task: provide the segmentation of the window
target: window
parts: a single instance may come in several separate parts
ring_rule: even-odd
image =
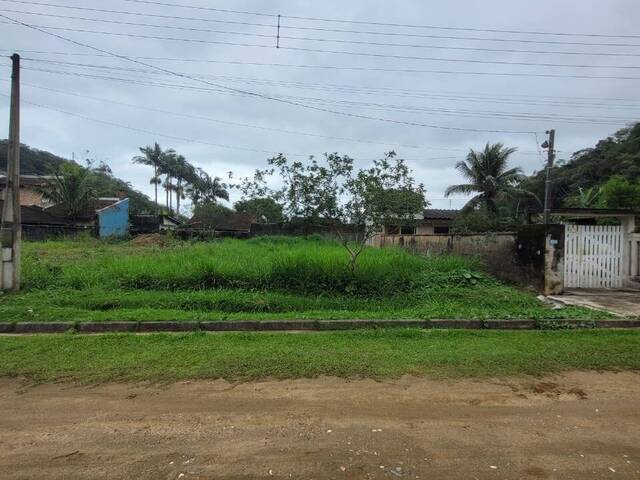
[[[416,230],[415,226],[409,225],[403,225],[400,229],[400,234],[403,235],[414,235],[416,234]]]
[[[434,234],[449,234],[449,226],[434,226]]]
[[[395,235],[400,234],[400,227],[397,225],[387,225],[386,228],[386,233],[389,235]]]

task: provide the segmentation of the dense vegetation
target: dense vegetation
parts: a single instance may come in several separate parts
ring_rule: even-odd
[[[0,343],[0,376],[18,376],[36,381],[72,381],[87,382],[116,381],[169,381],[204,378],[225,378],[231,380],[246,380],[264,378],[292,378],[331,375],[343,377],[395,377],[406,374],[451,378],[549,374],[574,369],[611,370],[640,370],[640,332],[603,330],[514,332],[510,331],[456,331],[405,329],[359,331],[300,333],[244,333],[153,335],[73,335],[6,337]]]
[[[630,127],[619,130],[612,136],[598,142],[596,146],[575,152],[566,162],[561,158],[553,172],[553,207],[559,207],[567,205],[618,208],[640,208],[638,196],[640,189],[640,122]],[[539,198],[543,198],[545,174],[543,170],[528,179],[524,184],[526,188],[536,194]],[[592,188],[592,197],[602,187],[602,192],[593,198],[591,205],[581,205],[575,199]],[[620,190],[629,187],[628,194],[620,195]]]
[[[612,136],[598,142],[594,148],[588,148],[575,152],[568,160],[559,155],[552,173],[551,208],[567,207],[590,208],[623,208],[640,210],[640,123],[618,131]],[[513,150],[504,148],[500,144],[493,144],[478,152],[470,151],[466,160],[458,163],[457,168],[470,183],[451,186],[447,193],[476,193],[464,212],[456,218],[452,230],[461,233],[478,232],[511,229],[524,222],[526,210],[541,210],[543,205],[546,173],[544,169],[528,177],[519,175],[519,168],[505,163]]]
[[[155,211],[153,202],[144,194],[134,189],[131,184],[113,176],[108,168],[93,169],[89,182],[92,190],[96,196],[105,197],[116,197],[121,190],[130,200],[131,213],[143,213]],[[21,173],[27,175],[51,175],[60,170],[63,165],[75,165],[72,161],[64,159],[48,152],[39,150],[25,145],[21,145]],[[0,170],[6,171],[8,140],[0,140]]]
[[[204,243],[170,242],[165,245],[144,245],[135,240],[128,242],[103,242],[93,239],[37,243],[27,243],[25,247],[23,280],[26,291],[19,294],[8,294],[0,298],[0,314],[4,320],[167,320],[323,318],[327,319],[370,318],[594,318],[605,314],[574,308],[554,310],[540,303],[533,294],[503,285],[482,272],[477,262],[451,256],[433,257],[415,256],[398,249],[366,249],[357,270],[351,273],[345,260],[345,253],[339,243],[319,237],[308,239],[285,237],[267,237],[248,240],[229,239]]]

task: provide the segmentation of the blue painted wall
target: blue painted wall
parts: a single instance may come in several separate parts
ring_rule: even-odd
[[[114,204],[97,211],[99,230],[99,237],[121,237],[129,235],[129,198],[120,201]]]

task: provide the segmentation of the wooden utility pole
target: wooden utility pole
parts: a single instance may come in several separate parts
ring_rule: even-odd
[[[551,204],[551,169],[553,168],[555,156],[555,130],[553,129],[546,132],[549,136],[548,141],[543,142],[543,147],[548,149],[548,157],[546,169],[545,193],[544,204],[544,224],[548,224],[549,220]]]
[[[6,183],[0,230],[0,236],[2,268],[0,278],[0,287],[4,290],[19,290],[21,281],[21,219],[20,196],[20,60],[19,54],[12,54],[12,65],[9,138],[8,145]]]

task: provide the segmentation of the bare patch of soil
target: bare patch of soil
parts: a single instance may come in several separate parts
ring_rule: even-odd
[[[193,381],[164,386],[113,384],[90,387],[50,384],[28,387],[16,380],[0,380],[0,469],[2,479],[247,479],[251,478],[420,479],[589,479],[602,478],[623,479],[640,478],[640,375],[633,373],[598,373],[580,372],[547,378],[445,382],[412,377],[381,382],[327,378],[233,384],[222,381]]]

